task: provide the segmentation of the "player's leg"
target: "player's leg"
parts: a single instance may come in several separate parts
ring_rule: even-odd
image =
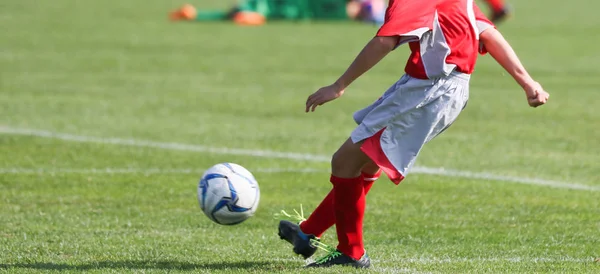
[[[334,195],[333,189],[326,196],[323,200],[311,214],[308,219],[300,223],[300,228],[302,232],[319,237],[328,229],[335,224]],[[381,171],[377,165],[374,162],[370,161],[361,169],[361,177],[364,193],[367,195],[373,184],[381,175]]]
[[[379,178],[381,174],[381,170],[377,164],[376,164],[371,160],[362,168],[361,172],[363,184],[363,190],[366,196],[368,192],[369,192],[374,182]]]
[[[325,231],[335,224],[334,197],[333,189],[326,196],[322,201],[306,220],[299,223],[302,233],[313,235],[320,238]],[[369,159],[369,162],[365,164],[361,170],[361,177],[364,193],[367,195],[373,184],[381,176],[381,170],[374,162]]]
[[[294,252],[303,256],[306,258],[312,256],[317,248],[310,244],[312,239],[318,239],[325,231],[336,223],[335,202],[335,191],[331,190],[325,198],[313,212],[307,220],[303,220],[299,226],[295,223],[284,220],[279,223],[279,236],[283,239],[291,243],[294,247]],[[393,85],[377,100],[372,104],[363,109],[356,112],[353,117],[357,124],[361,124],[364,118],[372,111],[378,108],[382,103],[387,101],[396,91],[398,86],[406,82],[408,78],[404,77]],[[364,195],[366,195],[371,188],[374,181],[379,177],[380,173],[379,168],[369,159],[362,167],[362,176],[361,176]],[[377,118],[385,119],[385,117],[378,116]],[[295,218],[301,220],[303,218]]]
[[[293,251],[297,254],[301,255],[307,258],[313,255],[317,248],[310,244],[311,239],[317,239],[328,229],[336,223],[334,203],[334,192],[332,189],[312,213],[307,220],[303,220],[303,216],[293,216],[302,221],[299,225],[295,223],[285,220],[280,221],[278,231],[281,238],[289,242],[294,246]],[[353,117],[357,124],[361,124],[364,118],[372,111],[377,108],[396,91],[399,83],[404,83],[408,78],[405,77],[393,85],[377,100],[372,104],[363,109],[356,112]],[[378,167],[370,160],[363,168],[363,190],[366,194],[370,189],[373,183],[380,174]]]
[[[298,224],[285,220],[280,221],[279,228],[279,234],[281,238],[289,242],[294,246],[293,250],[295,253],[307,258],[313,255],[316,249],[311,243],[311,239],[317,240],[328,229],[336,223],[334,203],[334,192],[332,189],[323,200],[306,220],[302,221]],[[361,179],[364,195],[367,195],[373,184],[379,177],[381,172],[378,166],[369,159],[368,163],[364,165],[361,171]]]
[[[365,252],[362,233],[363,221],[366,202],[361,171],[365,165],[372,161],[361,150],[362,143],[355,143],[349,138],[338,150],[332,158],[332,173],[329,181],[333,184],[333,195],[336,230],[339,244],[336,249],[326,256],[307,266],[310,267],[326,267],[336,265],[347,265],[357,267],[365,268],[370,266],[370,261]]]

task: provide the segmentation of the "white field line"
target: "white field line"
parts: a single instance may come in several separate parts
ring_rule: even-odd
[[[130,146],[155,148],[158,149],[175,150],[191,152],[202,152],[226,155],[236,155],[304,161],[326,163],[330,161],[330,157],[322,155],[309,154],[263,150],[255,150],[234,148],[214,147],[198,145],[167,142],[159,142],[133,139],[111,138],[106,138],[59,133],[41,130],[16,128],[0,126],[0,134],[15,135],[23,135],[36,137],[57,139],[65,141]],[[418,166],[412,168],[411,173],[436,175],[448,177],[457,177],[461,178],[508,182],[568,189],[594,191],[600,191],[600,187],[587,185],[570,183],[534,178],[494,175],[496,174],[456,170],[441,168],[435,168]],[[310,169],[308,172],[317,172],[319,171]],[[287,172],[307,172],[305,171],[290,171]],[[171,173],[178,173],[171,169]]]
[[[32,168],[13,167],[9,168],[0,168],[0,174],[202,174],[205,169],[179,168],[136,168],[128,167],[124,168],[120,167],[94,168]],[[457,177],[477,179],[524,183],[522,178],[501,176],[485,173],[476,173],[465,171],[450,170],[439,168],[416,167],[412,169],[412,173],[419,174],[439,175],[449,177]],[[258,173],[325,173],[330,172],[326,169],[300,168],[296,169],[292,168],[254,168],[251,172]],[[529,184],[541,185],[560,188],[565,188],[595,191],[599,191],[600,189],[592,186],[560,183],[537,179],[527,179]]]
[[[74,135],[40,130],[13,128],[0,126],[0,133],[4,134],[32,136],[36,137],[57,139],[65,141],[88,143],[119,145],[155,148],[159,149],[174,150],[193,152],[204,152],[217,154],[236,155],[271,158],[275,158],[295,160],[304,160],[314,162],[329,162],[330,157],[308,154],[280,152],[264,150],[255,150],[232,148],[222,148],[207,146],[165,142],[158,142],[132,139],[112,138],[108,138]]]
[[[0,174],[202,174],[206,169],[176,168],[115,168],[111,167],[107,168],[85,168],[81,169],[75,168],[53,168],[49,169],[45,168],[21,168],[17,167],[13,168],[0,168]],[[308,168],[302,169],[276,168],[257,168],[252,170],[253,173],[321,173],[326,172],[326,170],[320,169],[312,169]]]
[[[437,175],[449,177],[455,177],[473,179],[508,182],[532,185],[547,186],[547,187],[571,189],[577,190],[600,191],[600,186],[594,186],[571,183],[567,183],[536,178],[532,178],[511,176],[505,176],[482,172],[476,172],[456,170],[440,168],[433,168],[420,166],[412,168],[411,173],[424,174]]]

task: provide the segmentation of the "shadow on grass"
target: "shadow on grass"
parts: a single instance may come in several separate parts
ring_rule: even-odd
[[[47,263],[42,262],[36,263],[26,263],[4,264],[0,264],[0,269],[13,269],[18,268],[42,270],[84,270],[107,269],[144,269],[148,270],[152,269],[161,270],[194,270],[198,269],[213,270],[247,270],[251,269],[272,270],[281,270],[281,266],[273,263],[264,261],[254,262],[247,261],[237,262],[203,263],[189,263],[173,261],[101,261],[99,262],[94,262],[75,264]]]

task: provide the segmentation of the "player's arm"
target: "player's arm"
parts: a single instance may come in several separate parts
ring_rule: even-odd
[[[339,97],[343,94],[346,87],[347,87],[358,78],[373,67],[397,46],[399,37],[397,36],[376,36],[365,46],[348,68],[333,84],[322,88],[307,98],[305,112],[314,111],[316,107]]]
[[[376,36],[368,43],[358,55],[345,72],[334,84],[338,86],[342,91],[344,89],[363,74],[369,70],[374,66],[397,46],[399,37],[395,36]]]
[[[480,40],[487,51],[514,79],[524,90],[525,92],[530,106],[535,107],[545,104],[548,100],[549,94],[543,90],[540,84],[532,79],[520,61],[513,49],[498,30],[494,28],[488,28],[480,34]]]

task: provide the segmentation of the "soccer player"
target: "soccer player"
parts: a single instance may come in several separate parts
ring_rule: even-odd
[[[338,241],[337,248],[331,248],[329,254],[306,267],[324,267],[342,265],[366,268],[371,265],[363,244],[363,219],[365,207],[365,196],[382,171],[395,183],[399,184],[407,175],[422,147],[450,126],[466,106],[469,95],[469,81],[479,53],[483,54],[487,52],[505,69],[523,89],[528,103],[532,107],[537,107],[546,103],[549,97],[540,84],[532,79],[509,44],[480,10],[472,0],[391,0],[386,12],[385,22],[374,37],[370,40],[348,68],[333,84],[321,88],[307,98],[305,112],[313,112],[317,107],[342,96],[349,85],[372,67],[399,45],[407,42],[412,52],[404,69],[405,74],[372,104],[356,112],[353,117],[358,125],[332,157],[330,181],[334,187],[309,217],[298,224],[285,220],[280,221],[278,231],[280,237],[293,245],[293,251],[307,258],[313,255],[319,245],[318,238],[335,223]]]

